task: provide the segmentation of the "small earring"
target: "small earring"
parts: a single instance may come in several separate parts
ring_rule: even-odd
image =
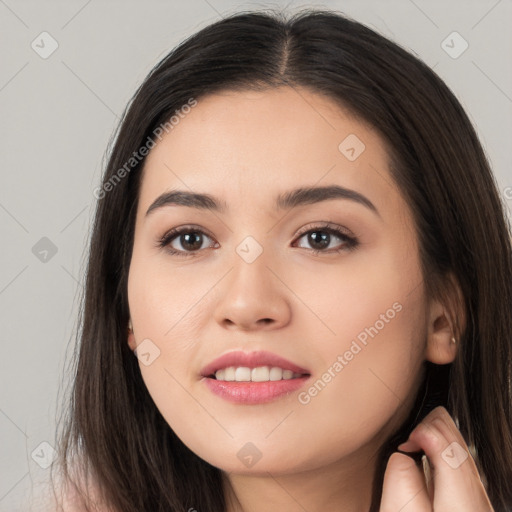
[[[130,319],[128,323],[128,330],[131,332],[133,332],[133,329],[131,319]]]
[[[456,340],[453,336],[451,339],[451,343],[454,344],[456,343]]]

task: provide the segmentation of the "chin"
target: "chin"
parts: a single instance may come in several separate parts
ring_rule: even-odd
[[[275,476],[290,474],[309,470],[317,468],[320,464],[314,465],[311,461],[297,460],[291,460],[287,458],[285,453],[277,452],[273,450],[270,454],[265,455],[265,448],[258,452],[253,447],[245,445],[230,457],[226,457],[226,452],[209,456],[202,456],[198,454],[201,458],[213,466],[227,473],[250,476],[264,476],[268,477],[269,473]]]

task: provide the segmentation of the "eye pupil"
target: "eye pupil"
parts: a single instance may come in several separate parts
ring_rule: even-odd
[[[189,232],[181,235],[181,242],[183,247],[192,251],[200,249],[202,245],[202,237],[201,233],[195,232]]]
[[[330,234],[325,232],[319,231],[312,231],[308,236],[309,240],[309,244],[310,242],[314,248],[321,249],[327,247],[329,244],[329,240]],[[322,235],[318,236],[319,232]],[[316,248],[315,246],[316,243]]]

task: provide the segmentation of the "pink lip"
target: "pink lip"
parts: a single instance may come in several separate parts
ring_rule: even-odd
[[[279,367],[286,370],[290,370],[296,373],[305,374],[309,374],[308,370],[304,369],[289,361],[273,353],[265,351],[255,351],[247,353],[242,351],[233,351],[225,354],[214,360],[201,370],[201,376],[208,377],[214,375],[217,370],[229,367],[246,367],[253,368],[261,366]]]
[[[275,354],[264,351],[256,351],[248,353],[241,351],[232,351],[216,359],[201,370],[202,380],[212,392],[229,401],[246,405],[266,403],[297,390],[310,378],[309,371]],[[217,370],[233,366],[254,368],[261,366],[279,367],[286,370],[290,370],[296,373],[303,374],[300,378],[284,379],[279,381],[253,382],[219,381],[212,377]]]
[[[251,382],[219,381],[215,379],[205,377],[202,379],[210,390],[222,398],[231,402],[248,405],[252,405],[266,403],[297,390],[302,387],[310,377],[308,374],[298,378],[277,381],[259,382]]]

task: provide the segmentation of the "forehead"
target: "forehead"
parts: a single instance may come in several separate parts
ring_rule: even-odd
[[[225,200],[228,206],[247,207],[249,201],[270,207],[270,203],[279,193],[300,186],[338,184],[365,194],[379,209],[384,207],[382,196],[400,195],[389,174],[387,153],[385,143],[376,131],[329,98],[302,88],[281,87],[264,91],[225,91],[201,98],[157,143],[146,158],[140,195],[140,208],[146,211],[152,201],[164,191],[176,188],[209,193]]]

